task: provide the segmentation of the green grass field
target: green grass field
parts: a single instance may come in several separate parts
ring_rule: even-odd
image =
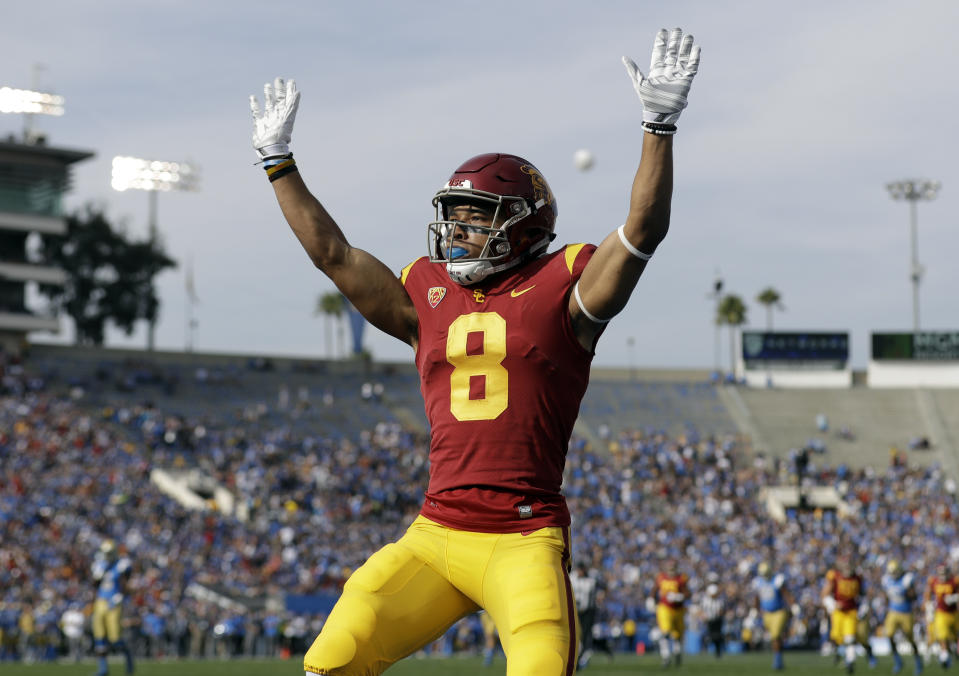
[[[663,669],[656,656],[636,657],[622,655],[610,664],[603,655],[595,658],[588,668],[578,672],[584,676],[610,676],[626,674],[653,673],[674,676],[758,676],[772,673],[769,653],[724,656],[721,660],[703,656],[688,656],[680,668]],[[137,664],[136,676],[303,676],[299,659],[266,660],[142,662]],[[491,668],[485,668],[478,657],[450,658],[412,658],[402,661],[386,672],[390,676],[500,676],[505,674],[505,662],[501,655]],[[0,663],[0,673],[4,676],[92,676],[96,668],[92,660],[79,664],[43,664],[25,665]],[[846,672],[832,665],[831,660],[814,653],[786,653],[786,676],[843,676]],[[877,669],[870,670],[862,659],[856,665],[858,674],[884,676],[891,673],[892,665],[891,658],[880,659]],[[125,673],[120,662],[111,660],[110,671],[111,676]],[[907,659],[903,675],[912,676],[911,661]],[[941,671],[936,665],[929,665],[930,675]]]

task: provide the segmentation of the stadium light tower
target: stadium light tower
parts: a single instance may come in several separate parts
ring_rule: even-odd
[[[115,156],[112,162],[112,173],[111,184],[114,190],[123,192],[129,189],[146,190],[149,195],[149,238],[154,244],[157,240],[157,192],[182,191],[199,191],[199,173],[197,167],[186,163],[143,159],[125,156]],[[149,323],[147,350],[151,352],[154,348],[156,319]]]
[[[34,115],[38,114],[54,116],[62,116],[65,111],[64,107],[65,101],[64,97],[54,94],[31,90],[17,89],[6,86],[0,88],[0,113],[24,114],[24,141],[30,143],[36,140],[33,135],[32,123]]]
[[[910,219],[911,261],[910,277],[912,282],[913,300],[912,304],[913,316],[913,332],[918,333],[920,328],[919,311],[919,285],[925,270],[918,260],[917,243],[917,203],[921,200],[934,200],[941,185],[939,181],[920,179],[909,179],[889,183],[885,186],[894,200],[904,199],[909,203]]]

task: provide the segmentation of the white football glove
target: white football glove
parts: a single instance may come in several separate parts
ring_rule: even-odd
[[[671,31],[662,28],[656,36],[648,75],[644,76],[632,60],[624,56],[623,62],[644,107],[643,122],[657,125],[675,125],[682,111],[687,105],[687,97],[692,81],[698,70],[700,57],[700,47],[693,44],[693,35],[683,35],[682,29],[676,28]]]
[[[289,146],[300,96],[293,79],[286,81],[278,77],[272,85],[268,83],[264,85],[264,107],[262,115],[256,96],[250,95],[250,104],[254,122],[253,145],[261,161],[285,156],[290,153]]]

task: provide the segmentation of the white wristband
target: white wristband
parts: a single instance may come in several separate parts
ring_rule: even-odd
[[[578,280],[574,287],[574,297],[580,309],[586,317],[595,323],[604,324],[609,322],[613,318],[603,319],[599,318],[590,313],[584,306],[578,288]]]
[[[625,224],[622,224],[617,230],[620,239],[625,248],[635,257],[645,261],[651,260],[652,254],[647,254],[641,251],[631,244],[626,237],[624,232]]]

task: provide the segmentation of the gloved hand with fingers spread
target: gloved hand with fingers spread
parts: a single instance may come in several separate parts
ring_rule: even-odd
[[[267,166],[277,160],[289,159],[290,153],[289,145],[291,141],[292,132],[300,97],[293,79],[287,81],[278,77],[272,85],[268,83],[264,85],[264,108],[261,112],[256,96],[250,95],[250,104],[254,122],[253,145],[260,159]]]
[[[656,36],[648,75],[644,75],[632,60],[624,56],[623,62],[644,107],[643,127],[646,132],[663,135],[675,134],[676,122],[687,103],[688,92],[699,67],[700,47],[693,44],[693,35],[683,35],[682,29],[676,28],[671,31],[662,28]]]

